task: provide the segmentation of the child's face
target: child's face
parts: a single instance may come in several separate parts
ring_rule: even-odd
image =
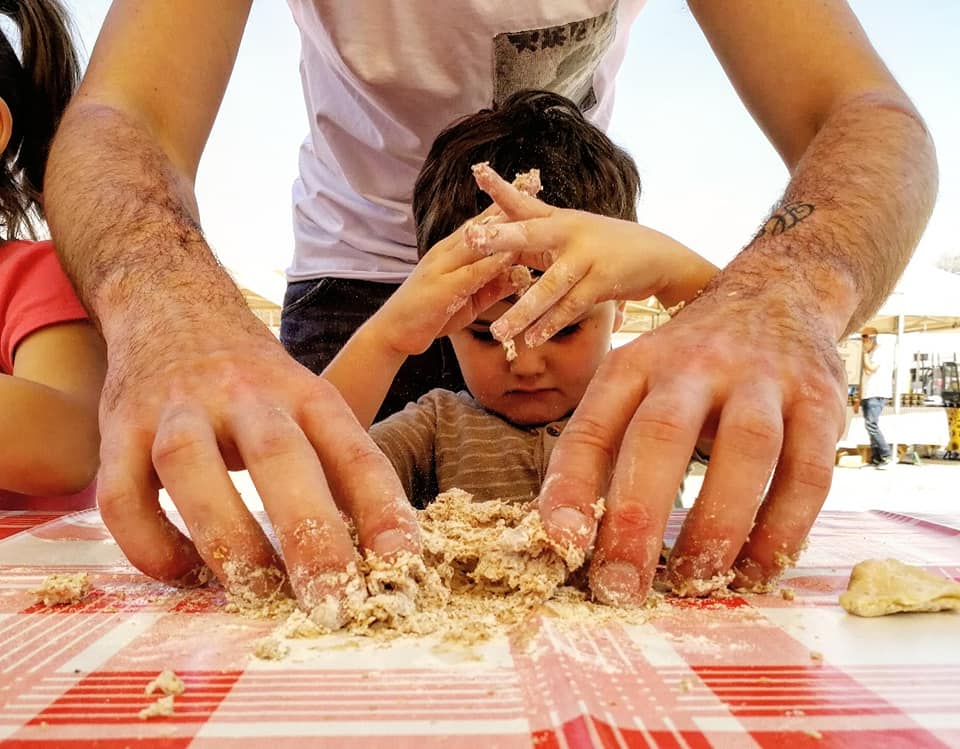
[[[498,318],[510,305],[502,301],[485,312],[473,324],[450,335],[466,384],[473,395],[483,406],[513,423],[520,425],[539,425],[565,417],[578,405],[588,384],[611,345],[611,335],[622,320],[621,308],[613,301],[595,305],[588,313],[540,346],[529,349],[520,337],[515,341],[517,357],[508,363],[503,346],[490,335],[489,323]]]

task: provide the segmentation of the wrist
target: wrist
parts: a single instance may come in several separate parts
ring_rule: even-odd
[[[858,284],[846,274],[839,272],[836,267],[811,260],[802,263],[789,256],[750,246],[718,274],[708,288],[710,294],[719,298],[754,300],[775,317],[782,316],[804,321],[837,342],[844,336],[861,300]]]

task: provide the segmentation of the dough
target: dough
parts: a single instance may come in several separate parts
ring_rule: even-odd
[[[89,593],[91,586],[87,573],[83,572],[76,573],[54,574],[47,577],[43,582],[40,587],[30,592],[45,606],[51,606],[71,604],[81,601]]]
[[[165,695],[179,695],[183,694],[185,690],[185,686],[182,680],[170,669],[163,669],[145,688],[145,695],[152,695],[155,691],[159,690]]]
[[[158,700],[139,711],[138,716],[144,720],[155,717],[174,717],[174,695],[168,695],[158,699]]]
[[[847,590],[839,596],[840,605],[851,614],[867,617],[903,612],[934,612],[948,610],[960,610],[960,583],[915,566],[905,564],[895,559],[873,559],[860,562],[853,568]]]

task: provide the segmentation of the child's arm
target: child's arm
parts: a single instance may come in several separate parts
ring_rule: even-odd
[[[716,266],[672,238],[637,223],[575,210],[555,208],[517,190],[489,168],[475,168],[477,182],[512,221],[490,227],[478,226],[468,233],[471,242],[487,253],[509,252],[515,254],[517,262],[545,271],[535,284],[502,316],[491,326],[491,331],[498,340],[510,339],[523,332],[529,346],[542,343],[594,304],[608,300],[645,299],[653,294],[667,309],[692,300],[718,272]],[[562,251],[530,252],[529,247],[563,248]]]
[[[369,428],[398,370],[408,356],[423,353],[435,339],[471,323],[480,312],[515,291],[506,273],[512,263],[512,253],[490,256],[467,247],[459,231],[439,242],[424,255],[410,276],[375,314],[358,329],[321,375],[336,386],[362,425]]]
[[[50,325],[34,332],[22,340],[15,351],[13,375],[0,375],[0,445],[0,488],[29,495],[59,495],[77,492],[89,485],[97,471],[99,446],[98,403],[105,370],[105,349],[100,337],[91,323],[78,321]]]

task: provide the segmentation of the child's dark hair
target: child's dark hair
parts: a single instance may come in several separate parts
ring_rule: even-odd
[[[470,167],[485,160],[506,180],[534,168],[540,169],[543,190],[537,197],[556,207],[579,209],[635,222],[640,183],[636,166],[629,154],[617,146],[601,131],[587,121],[574,103],[563,96],[548,91],[526,90],[513,94],[499,105],[465,117],[443,130],[433,143],[414,187],[413,208],[420,257],[440,239],[486,208],[492,200],[476,186]]]
[[[19,30],[22,64],[6,35],[0,31],[0,96],[10,109],[13,122],[11,137],[0,159],[0,221],[5,239],[16,239],[24,233],[35,239],[34,217],[44,217],[41,202],[44,172],[51,142],[58,123],[79,82],[80,64],[70,31],[68,16],[59,0],[0,0],[0,13],[12,20]]]

